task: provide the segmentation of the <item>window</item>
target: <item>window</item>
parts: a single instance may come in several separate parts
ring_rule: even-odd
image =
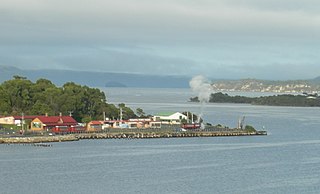
[[[33,128],[41,128],[42,126],[40,122],[33,122],[32,125]]]

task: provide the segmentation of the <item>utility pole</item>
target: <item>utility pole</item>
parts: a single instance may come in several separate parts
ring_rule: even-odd
[[[189,123],[189,111],[187,111],[187,123]]]
[[[194,117],[193,119],[194,116],[192,112],[191,115],[191,123],[194,124]]]
[[[120,120],[122,124],[123,114],[122,107],[120,107]]]
[[[24,134],[24,114],[22,111],[21,124],[21,130],[23,136]]]

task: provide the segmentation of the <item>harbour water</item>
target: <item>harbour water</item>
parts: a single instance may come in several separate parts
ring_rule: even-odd
[[[268,136],[231,137],[165,139],[141,139],[127,140],[123,139],[89,140],[84,140],[77,142],[53,143],[51,147],[40,147],[16,145],[0,145],[0,193],[244,193],[320,193],[320,108],[278,107],[228,104],[207,104],[203,105],[187,102],[190,97],[195,95],[187,89],[152,89],[130,88],[104,88],[109,102],[118,104],[123,102],[134,109],[141,108],[148,114],[172,111],[190,111],[198,114],[203,113],[203,119],[207,122],[235,127],[240,116],[246,116],[246,123],[268,131]]]

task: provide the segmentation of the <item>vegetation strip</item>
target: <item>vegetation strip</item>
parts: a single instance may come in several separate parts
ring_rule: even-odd
[[[209,101],[209,102],[214,103],[239,103],[246,104],[259,105],[280,106],[288,106],[309,107],[319,107],[320,105],[320,101],[317,95],[313,96],[299,95],[295,95],[287,94],[270,96],[252,97],[238,96],[240,95],[234,96],[230,96],[227,94],[223,94],[222,92],[218,92],[218,93],[211,94]],[[193,97],[189,99],[192,102],[199,102],[199,101],[198,97]]]
[[[0,116],[15,115],[21,115],[22,112],[25,115],[46,115],[58,115],[61,113],[64,115],[71,115],[76,121],[86,123],[90,122],[92,120],[103,120],[103,113],[106,113],[104,117],[113,118],[117,118],[120,106],[123,111],[123,119],[135,118],[137,116],[134,111],[127,107],[123,103],[116,107],[116,105],[107,103],[105,93],[96,88],[91,88],[87,86],[83,86],[70,82],[66,83],[62,86],[58,87],[49,80],[45,79],[39,79],[35,82],[33,82],[24,77],[18,76],[14,76],[14,79],[6,81],[0,84]]]

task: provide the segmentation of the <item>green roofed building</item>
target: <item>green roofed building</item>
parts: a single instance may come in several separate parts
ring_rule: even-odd
[[[183,120],[187,120],[187,116],[179,112],[162,112],[153,116],[153,120],[155,121],[159,121],[163,124],[181,124],[182,119]]]

